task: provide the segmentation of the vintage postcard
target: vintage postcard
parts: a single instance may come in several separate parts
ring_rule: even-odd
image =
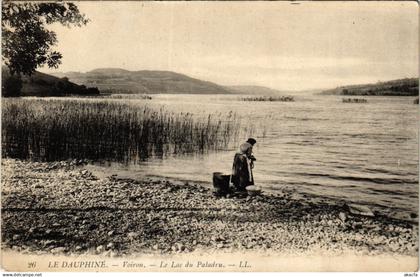
[[[414,272],[418,270],[419,158],[419,8],[415,1],[363,2],[340,1],[218,2],[62,1],[4,1],[2,5],[1,199],[1,268],[11,272],[97,272],[202,271],[221,272],[295,271],[375,271]]]

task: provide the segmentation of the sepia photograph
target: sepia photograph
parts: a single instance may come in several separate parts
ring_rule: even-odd
[[[35,272],[34,277],[44,272],[415,272],[419,269],[419,7],[416,1],[172,1],[16,1],[2,0],[1,139],[1,269],[6,272]]]

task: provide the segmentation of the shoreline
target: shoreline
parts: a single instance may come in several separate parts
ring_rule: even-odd
[[[286,256],[336,256],[350,253],[359,256],[377,256],[384,255],[418,257],[418,223],[388,218],[382,215],[371,217],[353,215],[343,206],[326,203],[314,203],[307,199],[294,199],[293,192],[280,195],[265,195],[241,198],[216,198],[208,188],[195,184],[183,184],[160,179],[146,178],[142,180],[119,179],[114,176],[99,178],[76,162],[39,163],[2,158],[2,248],[23,254],[48,255],[91,255],[114,258],[141,254],[163,255],[205,253],[209,254],[244,253],[279,253]]]
[[[370,208],[376,216],[382,216],[387,218],[410,222],[414,223],[418,223],[418,210],[411,210],[398,208],[394,207],[390,208],[381,204],[364,201],[360,199],[349,198],[345,199],[336,196],[320,195],[316,193],[306,192],[301,191],[297,188],[289,185],[284,185],[277,183],[273,183],[267,186],[267,183],[263,184],[259,182],[258,185],[263,191],[264,195],[269,196],[280,196],[289,195],[295,200],[306,202],[309,201],[315,204],[321,203],[335,206],[352,205],[365,206]],[[200,178],[193,178],[188,179],[156,173],[152,174],[139,174],[136,169],[124,166],[120,163],[116,163],[117,167],[115,168],[109,163],[102,164],[89,161],[85,166],[85,168],[99,178],[105,178],[114,175],[116,178],[124,180],[164,180],[172,183],[179,184],[191,183],[203,186],[212,190],[213,187],[210,174],[208,174],[208,180],[204,180]]]

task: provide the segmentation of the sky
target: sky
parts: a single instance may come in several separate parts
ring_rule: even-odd
[[[75,71],[85,72],[97,68],[111,67],[132,70],[170,70],[223,85],[260,85],[282,90],[304,90],[330,88],[342,85],[374,82],[409,77],[417,77],[419,68],[418,27],[418,6],[415,1],[401,2],[302,2],[295,4],[287,2],[97,2],[77,2],[79,9],[91,20],[86,26],[69,28],[56,24],[48,27],[57,33],[58,43],[55,49],[63,54],[62,64],[57,70],[45,68],[39,70],[47,73]]]

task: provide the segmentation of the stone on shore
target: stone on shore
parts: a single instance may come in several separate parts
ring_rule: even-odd
[[[375,216],[371,209],[369,207],[361,205],[352,204],[348,204],[349,212],[354,215],[360,215],[373,217]]]
[[[345,213],[341,212],[340,211],[339,216],[340,220],[344,223],[346,221],[347,217]]]
[[[53,254],[61,253],[66,251],[66,248],[64,247],[57,247],[52,249],[49,251]]]

